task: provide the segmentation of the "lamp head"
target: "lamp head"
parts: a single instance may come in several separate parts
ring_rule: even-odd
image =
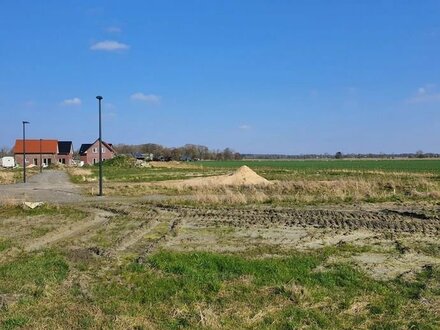
[[[101,100],[104,98],[101,96],[96,96],[96,99]]]
[[[21,122],[24,124],[29,124],[31,122],[25,121]]]

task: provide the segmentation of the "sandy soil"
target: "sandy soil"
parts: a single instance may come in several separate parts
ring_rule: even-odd
[[[379,205],[344,206],[299,208],[273,207],[199,207],[169,206],[146,203],[139,198],[102,198],[82,196],[77,186],[71,183],[65,173],[60,171],[46,171],[42,174],[33,176],[27,184],[0,186],[0,200],[40,200],[51,203],[66,203],[73,207],[87,212],[90,216],[83,221],[69,222],[69,220],[43,216],[27,219],[13,217],[0,219],[0,236],[11,240],[13,246],[0,253],[0,262],[12,257],[21,251],[32,251],[51,246],[58,246],[71,251],[74,258],[88,258],[99,255],[110,259],[130,256],[142,263],[150,253],[160,248],[172,249],[182,251],[244,251],[274,246],[283,249],[313,250],[338,245],[349,245],[369,248],[361,253],[347,253],[348,261],[357,265],[377,278],[385,279],[403,275],[431,265],[440,264],[438,236],[440,232],[440,210],[434,207],[415,204],[407,206],[389,204]],[[240,183],[266,179],[256,177],[245,168],[232,175],[217,177],[211,180],[227,182],[236,182],[237,176]],[[32,231],[45,230],[37,236]]]
[[[242,166],[234,172],[226,175],[215,176],[209,177],[205,177],[195,178],[183,180],[167,181],[159,183],[157,184],[169,187],[204,187],[227,186],[257,185],[267,185],[272,184],[268,180],[260,176],[247,166]]]

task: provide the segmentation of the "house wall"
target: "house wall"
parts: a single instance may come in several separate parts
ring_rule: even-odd
[[[73,153],[68,153],[70,154],[58,154],[56,157],[57,164],[58,163],[64,164],[69,166],[72,165],[73,155]]]
[[[40,153],[35,154],[33,153],[26,153],[26,166],[33,164],[40,167]],[[46,158],[46,165],[49,161],[48,162],[49,158],[51,164],[56,164],[57,160],[55,154],[42,153],[41,156],[43,163]],[[23,164],[23,154],[15,154],[14,156],[15,162],[20,166],[24,165]]]
[[[99,163],[99,141],[96,141],[87,151],[86,155],[80,156],[80,160],[85,162],[83,163],[87,164],[92,165],[96,163]],[[105,160],[112,159],[115,155],[114,153],[103,144],[102,145],[103,151],[102,155],[102,159]]]

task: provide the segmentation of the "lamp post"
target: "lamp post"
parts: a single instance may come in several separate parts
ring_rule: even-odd
[[[27,124],[31,124],[27,121],[22,121],[23,131],[23,183],[26,183],[26,147],[26,143],[25,126]]]
[[[39,144],[40,148],[40,173],[42,173],[42,140],[40,137],[40,146]]]
[[[99,194],[97,195],[102,196],[103,194],[103,189],[102,184],[103,186],[102,179],[102,134],[101,115],[101,102],[103,98],[102,96],[96,96],[96,99],[98,99],[99,105]]]

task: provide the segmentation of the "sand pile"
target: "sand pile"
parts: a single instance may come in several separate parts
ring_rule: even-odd
[[[230,186],[253,185],[265,185],[272,184],[268,180],[260,176],[247,166],[241,166],[238,170],[231,174],[225,175],[216,176],[208,177],[194,178],[186,180],[180,180],[177,182],[173,182],[173,184],[177,184],[181,186],[195,187],[208,186]]]

